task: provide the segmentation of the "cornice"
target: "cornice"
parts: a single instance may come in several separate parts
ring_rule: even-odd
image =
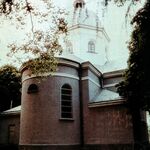
[[[83,24],[75,24],[77,25],[70,26],[68,30],[69,31],[70,31],[80,28],[92,30],[95,30],[95,32],[102,32],[105,36],[109,43],[110,41],[110,39],[108,35],[103,27],[97,27]]]
[[[124,103],[126,100],[122,98],[121,100],[121,98],[119,99],[107,101],[96,102],[92,102],[90,103],[89,101],[88,107],[90,108],[99,107],[112,106],[116,105],[120,105],[124,104]]]
[[[109,78],[118,77],[122,77],[125,70],[123,69],[121,70],[120,70],[109,72],[103,74],[103,78]]]
[[[52,73],[45,73],[37,75],[32,74],[34,75],[28,75],[22,79],[22,83],[27,80],[30,79],[40,77],[45,77],[49,76],[56,77],[65,77],[77,80],[79,80],[79,77],[77,76],[66,73],[59,72],[56,72]]]
[[[81,64],[75,61],[63,58],[59,58],[58,62],[58,66],[61,65],[68,66],[76,68],[79,68],[80,65]]]
[[[100,77],[102,74],[97,68],[88,61],[87,62],[83,62],[81,65],[82,69],[88,69],[98,76]]]
[[[58,58],[58,66],[61,65],[68,66],[76,68],[79,68],[80,64],[80,63],[69,59],[63,58]],[[21,73],[22,72],[27,69],[28,69],[28,66],[26,66],[22,65],[20,68]]]
[[[0,115],[0,117],[9,116],[15,116],[20,115],[21,111],[16,111],[12,112],[4,112],[3,114],[3,111]]]

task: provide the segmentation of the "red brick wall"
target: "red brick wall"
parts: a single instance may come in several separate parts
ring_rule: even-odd
[[[14,126],[14,129],[12,135],[13,133],[13,141],[11,138],[11,142],[12,142],[11,144],[18,144],[19,144],[19,140],[20,124],[20,116],[19,114],[17,115],[10,115],[0,116],[0,145],[5,145],[10,144],[10,143],[9,142],[9,126],[12,125]]]
[[[128,111],[123,104],[121,105],[115,105],[107,106],[95,107],[89,108],[88,103],[89,105],[91,94],[95,93],[94,92],[92,88],[92,87],[96,87],[96,85],[88,80],[84,80],[83,82],[82,80],[82,92],[83,108],[84,136],[84,140],[85,144],[129,144],[133,143],[133,135],[132,124],[132,120],[131,116]],[[86,70],[83,71],[87,72]]]
[[[90,144],[128,144],[133,142],[133,133],[132,128],[131,117],[128,113],[126,109],[122,106],[109,106],[105,107],[89,108],[86,110],[86,114],[84,119],[84,123],[85,143]]]
[[[75,144],[79,144],[80,142],[80,119],[79,94],[79,80],[70,78],[57,76],[53,76],[43,80],[37,80],[37,78],[29,79],[24,81],[22,87],[22,101],[21,124],[21,130],[20,143],[21,145],[40,144],[71,144],[69,145]],[[60,93],[62,85],[66,83],[69,84],[72,88],[72,93],[73,93],[72,97],[73,105],[73,120],[60,120]],[[39,92],[30,94],[27,93],[27,89],[31,83],[33,83],[37,84],[39,88]],[[67,74],[66,69],[65,67],[65,71]],[[26,75],[26,70],[25,73]]]

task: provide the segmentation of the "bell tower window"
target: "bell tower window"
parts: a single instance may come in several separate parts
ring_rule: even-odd
[[[74,6],[76,8],[74,9],[83,8],[85,4],[84,0],[75,0],[74,2]]]
[[[88,46],[88,52],[95,53],[95,45],[94,41],[89,41]]]
[[[68,42],[67,45],[67,52],[71,54],[73,53],[73,46],[71,42]]]

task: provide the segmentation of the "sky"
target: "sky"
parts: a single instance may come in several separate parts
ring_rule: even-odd
[[[86,4],[86,7],[91,11],[98,12],[100,20],[102,25],[105,29],[111,40],[109,47],[110,54],[112,59],[123,59],[127,60],[128,56],[127,41],[129,41],[132,29],[130,25],[131,18],[132,18],[137,11],[142,5],[144,3],[139,3],[135,6],[132,6],[130,13],[130,17],[126,18],[128,19],[126,21],[125,15],[127,11],[128,5],[129,7],[129,2],[126,3],[125,6],[119,7],[114,4],[112,0],[106,8],[102,5],[102,2],[98,2],[101,0],[85,0]],[[8,50],[7,45],[13,41],[20,41],[22,40],[24,36],[24,32],[20,30],[17,30],[15,25],[11,24],[13,23],[9,21],[3,21],[3,23],[0,23],[0,46],[1,44],[0,51],[0,65],[7,64],[5,63],[10,63],[15,65],[15,62],[12,62],[10,57],[5,56],[8,52]],[[71,7],[72,9],[73,7],[73,0],[54,0],[54,4],[57,6],[64,8],[69,11]],[[31,25],[32,24],[28,23],[25,29],[25,31],[29,30],[31,29]]]
[[[128,50],[127,48],[129,40],[130,42],[130,37],[132,29],[132,27],[130,23],[132,18],[135,14],[139,8],[141,8],[143,4],[142,3],[138,3],[135,7],[134,4],[131,8],[129,15],[129,17],[125,18],[127,11],[128,7],[130,3],[128,2],[123,6],[122,7],[118,7],[113,1],[111,1],[106,9],[104,14],[102,18],[101,16],[102,24],[110,38],[109,51],[112,59],[122,59],[127,60],[128,58]],[[88,3],[89,9],[92,8],[96,7],[94,1],[99,1],[97,0],[93,0]]]

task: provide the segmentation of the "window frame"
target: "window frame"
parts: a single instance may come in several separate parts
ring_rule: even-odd
[[[88,43],[88,52],[92,53],[96,53],[95,48],[95,42],[92,40],[91,39]]]
[[[72,87],[68,84],[64,84],[61,86],[60,93],[60,120],[74,120],[73,117],[73,108],[72,93]],[[67,100],[63,100],[62,97],[62,96],[67,96],[65,97],[69,96],[70,97],[69,101],[67,98]],[[64,110],[64,108],[68,108],[69,106],[71,109],[68,113],[68,109],[67,111],[62,111],[62,107]],[[65,93],[62,94],[62,90],[66,89],[64,90],[67,90],[64,92],[69,91],[70,91],[69,95],[67,92],[67,94]],[[66,112],[66,114],[69,113],[70,113],[71,116],[70,117],[68,116],[65,117],[63,116]],[[63,107],[62,102],[66,103],[65,107],[64,105]],[[64,86],[68,86],[70,89],[65,88]],[[70,104],[67,104],[68,101]]]
[[[38,86],[35,84],[33,83],[29,85],[27,89],[27,92],[28,94],[37,93],[39,90]],[[34,86],[34,89],[32,89],[33,87],[31,86]]]

